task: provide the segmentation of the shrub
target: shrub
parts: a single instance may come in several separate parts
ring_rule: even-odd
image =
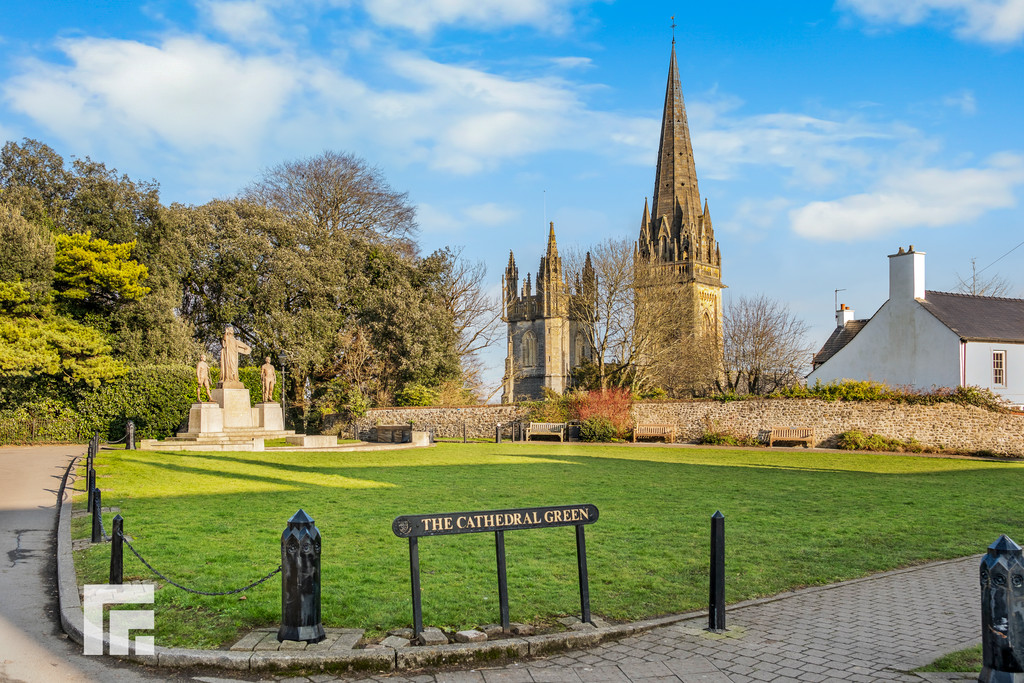
[[[861,450],[885,452],[910,452],[914,453],[929,452],[936,452],[938,449],[922,444],[915,439],[904,441],[875,434],[867,435],[858,430],[850,430],[840,434],[838,438],[838,446],[843,449],[850,450]]]
[[[422,406],[428,406],[433,405],[436,400],[437,396],[436,392],[432,389],[420,384],[412,383],[404,387],[395,394],[395,401],[396,405],[405,407]]]
[[[618,436],[618,431],[609,419],[601,416],[593,416],[583,421],[580,430],[580,436],[583,441],[592,442],[606,442],[614,440]]]
[[[612,425],[616,437],[623,437],[632,428],[632,420],[630,412],[632,398],[628,390],[616,388],[589,392],[574,395],[573,405],[576,419],[586,422],[594,418],[602,418]]]
[[[893,387],[883,383],[868,381],[844,380],[822,384],[819,380],[811,387],[791,387],[772,394],[773,397],[803,398],[817,398],[833,401],[886,401],[909,404],[932,405],[942,403],[953,403],[980,407],[996,412],[1007,412],[999,397],[988,389],[972,386],[951,388],[945,387],[934,387],[928,391],[906,386]]]

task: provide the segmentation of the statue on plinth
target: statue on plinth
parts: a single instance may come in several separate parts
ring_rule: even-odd
[[[276,382],[276,372],[274,367],[270,361],[270,356],[265,357],[265,364],[261,366],[262,394],[262,399],[264,403],[273,402],[273,394]]]
[[[233,326],[227,325],[222,342],[221,357],[221,380],[217,386],[225,388],[241,387],[238,372],[238,354],[248,355],[252,350],[250,346],[235,338]]]
[[[201,357],[196,367],[197,389],[197,402],[202,403],[202,391],[205,387],[208,402],[212,401],[210,374],[210,370],[205,354],[201,354]]]

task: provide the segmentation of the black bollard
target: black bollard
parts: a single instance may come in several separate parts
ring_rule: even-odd
[[[495,443],[498,444],[502,443],[502,433],[501,435],[502,423],[497,423],[495,430]]]
[[[135,425],[133,421],[129,420],[126,425],[126,450],[135,450]]]
[[[102,511],[101,494],[98,488],[93,490],[92,513],[91,543],[99,543],[103,541],[102,534],[101,519]]]
[[[725,607],[725,562],[724,517],[720,511],[716,511],[711,520],[711,551],[709,593],[709,621],[708,630],[718,632],[726,630]]]
[[[312,643],[323,641],[326,636],[321,620],[321,577],[320,572],[321,536],[312,519],[301,508],[289,521],[281,540],[282,568],[282,614],[281,625],[277,637],[279,641],[291,640]]]
[[[980,564],[982,641],[983,647],[983,668],[978,679],[980,683],[1008,683],[1024,681],[1024,559],[1021,547],[1008,537],[1003,535],[989,547]]]
[[[113,518],[112,527],[112,540],[109,577],[109,584],[116,585],[121,585],[123,582],[123,517],[119,514]]]

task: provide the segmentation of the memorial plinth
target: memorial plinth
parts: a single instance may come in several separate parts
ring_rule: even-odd
[[[160,449],[226,451],[263,451],[265,440],[295,437],[295,430],[285,430],[282,406],[275,402],[263,402],[251,407],[249,390],[239,382],[224,382],[211,391],[212,402],[194,403],[189,409],[188,429],[163,441],[143,440],[141,448],[148,450]]]

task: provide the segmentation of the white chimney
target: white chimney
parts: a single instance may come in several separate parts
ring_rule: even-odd
[[[836,312],[836,319],[837,327],[844,328],[846,324],[854,319],[854,310],[841,303],[839,308]]]
[[[911,244],[907,252],[901,246],[897,254],[889,255],[890,262],[889,275],[889,300],[925,299],[925,252],[916,252]]]

